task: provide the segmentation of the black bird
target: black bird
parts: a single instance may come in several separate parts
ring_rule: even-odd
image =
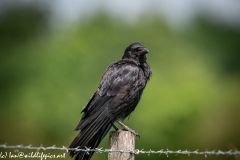
[[[128,130],[138,136],[138,134],[133,130],[124,125],[120,120],[124,121],[123,120],[130,115],[137,105],[141,97],[143,91],[152,73],[150,68],[146,61],[146,54],[150,51],[139,43],[133,43],[125,49],[124,55],[121,60],[114,62],[107,68],[102,78],[99,86],[97,90],[83,108],[82,110],[83,114],[81,119],[75,130],[80,130],[80,132],[73,141],[68,148],[74,148],[79,147],[79,149],[85,149],[85,147],[93,149],[97,147],[108,132],[112,126],[117,130],[119,129],[114,125],[114,122],[118,122],[125,130]],[[84,152],[77,152],[73,150],[68,152],[70,152],[70,156],[75,158],[75,160],[89,160],[92,156],[94,152],[90,152],[87,154]]]

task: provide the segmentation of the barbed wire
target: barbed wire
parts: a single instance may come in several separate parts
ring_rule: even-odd
[[[64,146],[60,147],[56,147],[55,145],[47,147],[42,146],[36,147],[32,146],[31,144],[27,146],[21,145],[7,145],[6,143],[4,144],[0,144],[0,148],[7,149],[15,149],[16,153],[17,152],[21,149],[31,150],[42,151],[40,150],[47,151],[51,151],[55,150],[66,151],[66,152],[70,151],[74,151],[79,152],[79,151],[86,152],[87,154],[90,152],[102,153],[109,152],[107,153],[116,152],[124,153],[141,154],[146,154],[150,155],[151,154],[160,154],[158,155],[164,154],[168,157],[170,154],[181,155],[189,155],[187,156],[194,155],[203,155],[206,157],[209,155],[222,155],[233,156],[238,157],[236,156],[240,155],[240,151],[239,150],[235,150],[223,151],[219,150],[215,151],[216,150],[211,151],[205,150],[207,151],[202,151],[194,150],[196,151],[185,150],[181,150],[173,151],[166,149],[167,150],[162,149],[157,151],[151,150],[151,149],[147,151],[142,149],[142,150],[137,149],[124,151],[125,150],[116,150],[97,148],[93,149],[86,147],[84,148],[86,149],[74,148],[69,148]]]

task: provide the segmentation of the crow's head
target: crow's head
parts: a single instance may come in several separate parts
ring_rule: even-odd
[[[150,51],[141,44],[139,43],[134,43],[130,45],[126,48],[123,56],[122,59],[133,59],[139,61],[139,62],[147,60],[146,59],[146,54]]]

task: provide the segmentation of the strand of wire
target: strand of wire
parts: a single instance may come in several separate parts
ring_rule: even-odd
[[[86,149],[74,148],[69,148],[64,146],[60,147],[56,147],[55,145],[47,147],[43,147],[42,145],[38,147],[35,147],[30,144],[31,145],[26,146],[19,144],[21,145],[13,145],[15,146],[7,145],[6,143],[4,144],[0,144],[0,148],[7,149],[14,149],[17,151],[21,149],[34,150],[39,151],[43,150],[44,151],[51,150],[49,151],[58,150],[65,151],[67,152],[71,150],[78,152],[80,151],[85,152],[88,154],[90,152],[104,153],[105,152],[111,153],[112,152],[129,153],[138,154],[149,154],[147,155],[154,154],[160,154],[158,155],[165,154],[168,158],[168,155],[172,154],[179,155],[189,155],[187,156],[194,155],[203,155],[206,157],[209,155],[222,155],[233,156],[238,157],[236,156],[240,155],[240,151],[239,150],[235,150],[223,151],[219,150],[215,151],[216,150],[211,151],[205,150],[207,151],[202,151],[194,150],[196,151],[185,150],[181,150],[173,151],[166,149],[167,150],[162,149],[157,151],[151,150],[152,149],[145,151],[147,150],[141,150],[137,149],[124,151],[125,150],[116,150],[97,148],[93,149],[86,147],[84,148]]]

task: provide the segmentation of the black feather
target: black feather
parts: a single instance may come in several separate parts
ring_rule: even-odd
[[[149,66],[146,61],[146,54],[149,50],[139,43],[134,43],[127,47],[121,60],[113,63],[107,68],[102,78],[99,86],[97,90],[90,99],[86,105],[82,108],[83,115],[80,121],[75,130],[80,130],[80,132],[70,145],[69,148],[74,148],[78,147],[82,149],[86,147],[94,149],[99,145],[102,140],[106,135],[111,128],[113,123],[117,120],[121,119],[125,119],[134,110],[138,103],[141,97],[143,91],[151,75],[151,70]],[[75,157],[76,160],[89,160],[92,156],[94,152],[87,154],[84,152],[80,152],[70,151],[70,156]]]

